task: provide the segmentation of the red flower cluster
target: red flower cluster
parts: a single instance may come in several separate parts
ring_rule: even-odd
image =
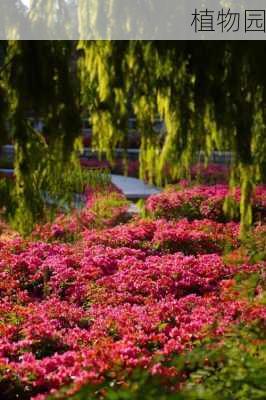
[[[156,217],[171,219],[177,219],[186,217],[190,219],[199,219],[206,218],[222,222],[226,222],[229,218],[225,213],[223,207],[225,199],[229,196],[234,203],[237,209],[239,209],[240,197],[240,189],[236,189],[234,193],[230,192],[228,185],[220,185],[211,186],[203,185],[191,187],[186,187],[181,190],[179,190],[172,188],[159,194],[154,195],[149,198],[147,202],[147,211]],[[266,187],[264,186],[257,187],[253,196],[253,212],[255,219],[262,220],[266,219]],[[236,218],[238,218],[239,213],[236,213]]]
[[[193,165],[190,171],[192,179],[196,179],[205,184],[210,184],[225,183],[228,181],[229,173],[229,167],[225,165],[221,164],[219,164],[211,163],[206,166],[202,163],[198,163],[198,164]]]
[[[251,303],[247,298],[230,291],[236,285],[235,276],[242,271],[248,276],[254,273],[261,274],[264,264],[232,266],[226,264],[220,255],[227,243],[234,249],[238,247],[238,224],[233,222],[225,224],[209,220],[189,221],[139,220],[115,226],[102,229],[92,229],[84,222],[86,215],[90,215],[94,196],[90,196],[88,203],[80,215],[83,225],[78,225],[76,214],[68,217],[67,230],[72,223],[73,234],[80,233],[80,239],[72,243],[56,242],[48,243],[51,238],[64,238],[65,221],[58,219],[56,224],[42,230],[42,241],[28,241],[18,238],[0,244],[0,390],[4,399],[16,398],[42,400],[65,385],[72,384],[71,390],[75,391],[88,382],[103,382],[107,374],[115,377],[118,367],[126,372],[136,367],[144,367],[153,373],[172,374],[173,370],[160,366],[160,358],[168,359],[172,355],[193,348],[195,342],[209,335],[220,335],[236,324],[246,324],[256,320],[266,323],[266,309],[258,302]],[[197,205],[205,188],[170,193],[169,199],[180,207],[182,196]],[[149,200],[147,204],[164,204],[168,198],[164,193]],[[259,282],[255,292],[260,296],[261,288]],[[226,193],[226,189],[221,187],[218,193]],[[194,192],[199,194],[195,199]]]
[[[152,367],[157,355],[167,356],[191,347],[194,340],[204,337],[213,324],[217,324],[216,334],[220,334],[231,324],[243,322],[251,318],[266,318],[265,309],[259,308],[251,310],[248,301],[222,298],[223,289],[237,270],[226,266],[218,255],[185,256],[181,253],[166,255],[148,256],[145,251],[123,247],[115,249],[101,246],[90,247],[86,242],[73,246],[62,244],[26,243],[18,240],[1,245],[1,284],[0,364],[5,384],[3,391],[16,391],[16,381],[32,394],[51,393],[63,385],[73,382],[77,388],[84,383],[101,381],[106,373],[117,363],[128,369],[138,366]],[[250,272],[262,267],[244,268]]]
[[[92,191],[87,190],[84,196],[84,202],[85,206],[83,208],[74,210],[71,214],[59,214],[52,223],[47,223],[43,225],[37,225],[32,234],[33,239],[40,239],[46,241],[66,241],[71,242],[77,239],[83,231],[89,228],[98,227],[98,225],[111,226],[115,225],[123,220],[127,219],[127,213],[129,205],[124,196],[117,188],[112,185],[103,191],[99,190]]]
[[[85,230],[83,235],[86,242],[92,245],[96,243],[112,247],[127,246],[125,247],[144,249],[151,252],[170,253],[181,251],[186,254],[221,253],[226,246],[233,248],[237,247],[239,244],[238,238],[239,234],[239,223],[230,222],[225,224],[206,219],[190,221],[184,219],[177,221],[169,221],[163,219],[154,221],[144,220],[137,220],[125,225],[120,225],[113,228],[99,231],[95,230]]]

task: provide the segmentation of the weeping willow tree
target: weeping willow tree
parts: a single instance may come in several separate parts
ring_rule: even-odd
[[[61,177],[66,166],[71,160],[76,139],[80,132],[79,99],[78,93],[79,87],[77,79],[73,80],[72,61],[73,47],[73,42],[47,41],[13,41],[9,42],[2,42],[2,60],[0,85],[1,93],[1,124],[2,140],[8,137],[14,142],[15,150],[15,187],[13,195],[15,200],[14,220],[18,229],[22,232],[28,231],[36,220],[43,217],[44,209],[44,194],[47,190],[51,194],[56,193],[60,188],[62,181]],[[45,128],[42,133],[35,130],[32,122],[41,120],[43,121]]]
[[[240,183],[242,192],[241,203],[241,219],[243,232],[252,222],[251,203],[251,196],[254,185],[261,180],[265,169],[266,153],[266,132],[265,128],[266,116],[266,45],[262,42],[234,42],[222,41],[218,42],[132,41],[83,41],[78,44],[84,55],[81,64],[81,75],[84,104],[89,106],[93,126],[95,145],[99,150],[106,153],[109,159],[113,158],[115,146],[127,143],[127,121],[130,113],[135,113],[141,135],[140,172],[141,177],[148,177],[149,182],[164,183],[164,173],[166,164],[172,178],[178,178],[188,171],[195,155],[199,150],[203,151],[207,160],[213,150],[231,150],[233,155],[231,174],[231,187]],[[152,127],[157,116],[165,121],[166,133],[162,138]]]
[[[82,100],[82,110],[89,114],[93,126],[94,146],[110,160],[114,160],[114,150],[117,145],[127,147],[128,137],[128,117],[135,114],[141,134],[140,175],[157,184],[165,183],[165,166],[174,180],[186,174],[198,151],[203,151],[207,160],[213,150],[231,150],[233,155],[231,178],[231,187],[240,184],[242,190],[241,207],[241,219],[243,231],[251,224],[251,196],[254,185],[261,181],[265,171],[266,155],[265,107],[266,95],[266,45],[262,42],[225,42],[125,41],[45,41],[39,42],[11,41],[1,43],[0,92],[0,117],[2,140],[9,134],[14,142],[16,149],[16,160],[15,165],[16,177],[14,194],[17,204],[15,216],[21,230],[43,215],[42,193],[48,189],[54,193],[60,189],[60,177],[72,156],[76,141],[80,131],[80,92]],[[44,121],[45,130],[42,134],[34,130],[29,122],[29,114],[33,119]],[[166,128],[165,135],[158,135],[154,128],[154,122],[158,117],[164,120]],[[79,55],[79,69],[75,64]]]

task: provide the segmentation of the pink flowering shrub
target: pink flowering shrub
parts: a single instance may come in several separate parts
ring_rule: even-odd
[[[0,338],[1,390],[7,399],[19,395],[21,399],[41,399],[65,385],[72,384],[76,390],[86,383],[100,383],[111,370],[115,375],[116,365],[122,366],[126,372],[138,367],[169,373],[158,365],[158,357],[165,357],[191,349],[194,342],[203,338],[213,329],[213,334],[221,335],[232,325],[265,318],[265,311],[261,305],[252,306],[247,299],[230,295],[227,288],[232,286],[233,277],[240,271],[250,274],[261,271],[263,265],[231,267],[225,264],[218,254],[188,255],[181,253],[150,255],[148,248],[112,247],[97,243],[97,239],[84,239],[75,244],[32,242],[26,242],[20,239],[2,243],[0,247],[0,311]],[[150,226],[158,227],[149,242],[158,241],[164,221],[145,223],[138,239],[150,239]],[[206,231],[212,228],[212,223],[205,221]],[[216,230],[222,232],[223,228],[217,224]],[[184,225],[190,223],[183,220]],[[197,228],[196,222],[192,227]],[[128,228],[126,224],[125,235]]]
[[[211,163],[206,166],[201,163],[199,163],[192,166],[190,171],[192,179],[204,184],[223,184],[227,182],[228,182],[229,174],[229,170],[228,166],[220,164]]]
[[[224,222],[230,219],[224,212],[223,204],[227,196],[229,196],[235,205],[236,210],[239,210],[240,195],[240,190],[236,189],[235,193],[231,194],[227,185],[221,185],[207,186],[202,185],[198,186],[181,188],[183,190],[176,190],[175,188],[171,188],[159,194],[152,195],[147,201],[146,208],[151,215],[157,218],[177,219],[186,217],[190,219],[200,219],[205,218],[212,219],[216,221]],[[266,189],[264,185],[256,188],[253,198],[253,201],[252,205],[254,218],[264,221],[266,216]],[[239,211],[236,214],[236,218],[239,219]]]
[[[77,209],[68,214],[59,214],[53,222],[42,225],[37,225],[32,233],[32,238],[48,241],[53,241],[72,242],[78,239],[83,231],[89,228],[105,226],[113,226],[127,219],[128,217],[128,203],[123,194],[115,187],[113,185],[103,190],[87,190],[84,196],[84,205],[81,209]]]
[[[137,177],[138,179],[139,173],[139,161],[137,160],[129,160],[131,159],[127,160],[127,175],[131,177]],[[117,159],[115,162],[114,166],[110,169],[112,169],[112,173],[122,175],[126,174],[125,173],[125,167],[123,159]]]
[[[244,241],[244,249],[247,257],[249,257],[250,261],[255,262],[266,260],[266,225],[260,223],[253,228],[246,237]]]
[[[106,161],[102,161],[95,159],[90,159],[90,160],[83,158],[81,158],[80,163],[82,167],[92,169],[98,169],[102,170],[105,169],[109,170],[110,168],[110,164]]]
[[[250,263],[253,247],[246,242],[246,252],[240,262],[231,262],[233,252],[241,252],[238,222],[217,222],[220,218],[218,205],[208,204],[209,200],[224,198],[228,191],[226,186],[221,186],[186,188],[179,192],[172,190],[150,198],[147,202],[151,212],[160,218],[151,220],[138,218],[124,222],[127,204],[120,192],[112,190],[108,196],[101,192],[87,192],[85,208],[71,214],[58,216],[54,223],[37,227],[32,237],[26,240],[18,236],[0,242],[0,393],[3,399],[44,400],[64,389],[63,399],[68,398],[87,385],[116,384],[123,385],[127,376],[137,369],[145,370],[151,376],[157,375],[166,380],[176,377],[179,383],[174,389],[180,390],[188,378],[190,365],[185,365],[181,371],[169,364],[173,356],[182,357],[210,338],[222,341],[236,327],[258,325],[263,332],[266,322],[265,293],[265,258],[253,259],[254,265]],[[259,251],[263,250],[265,227],[262,223],[253,229]],[[265,190],[259,187],[254,198],[254,206],[264,213]]]
[[[146,251],[164,253],[180,251],[187,254],[221,253],[225,247],[232,248],[239,246],[238,236],[239,232],[239,224],[233,222],[225,224],[215,222],[211,220],[197,220],[189,222],[186,218],[179,221],[169,221],[163,220],[136,220],[126,225],[119,226],[109,229],[105,229],[100,231],[92,230],[86,230],[83,235],[86,242],[90,244],[99,243],[113,247],[117,247],[124,246],[133,248],[146,249]]]

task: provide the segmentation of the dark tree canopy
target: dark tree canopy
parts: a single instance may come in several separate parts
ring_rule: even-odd
[[[79,134],[80,130],[79,85],[77,76],[73,76],[73,67],[72,63],[73,47],[73,42],[47,41],[13,41],[3,45],[4,58],[1,70],[1,86],[3,107],[1,111],[2,132],[5,132],[14,143],[16,151],[15,168],[16,182],[14,195],[18,204],[15,214],[19,229],[23,231],[23,226],[31,225],[35,219],[42,216],[43,208],[42,193],[49,188],[57,185],[64,165],[70,160],[75,140]],[[43,120],[45,128],[42,134],[33,129],[30,119],[35,120]],[[2,136],[2,141],[6,139]]]

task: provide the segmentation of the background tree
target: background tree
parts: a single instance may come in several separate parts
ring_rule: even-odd
[[[1,77],[2,98],[8,112],[4,115],[5,109],[1,108],[2,124],[15,146],[15,186],[14,195],[16,202],[14,217],[17,226],[22,232],[30,228],[36,219],[43,217],[44,207],[43,192],[53,190],[59,183],[63,168],[70,159],[74,146],[75,140],[80,133],[79,89],[78,78],[73,79],[72,68],[73,43],[65,41],[15,41],[3,44],[5,54]],[[45,128],[42,133],[36,131],[30,122],[30,117],[33,122],[42,120]]]
[[[232,187],[240,183],[242,191],[241,206],[241,217],[243,232],[252,220],[250,201],[253,187],[263,179],[266,157],[265,105],[266,87],[265,69],[266,65],[264,42],[233,42],[117,41],[90,41],[70,42],[65,41],[19,42],[13,41],[1,43],[1,58],[2,62],[0,78],[2,132],[9,131],[16,145],[16,184],[15,195],[18,206],[15,211],[20,227],[41,216],[43,209],[42,193],[49,187],[56,186],[63,166],[70,159],[75,140],[80,134],[80,103],[82,99],[82,109],[89,114],[93,126],[94,146],[112,161],[116,145],[127,147],[127,122],[130,115],[135,114],[141,136],[140,169],[141,176],[159,184],[165,183],[165,167],[169,170],[172,180],[187,174],[195,156],[199,150],[204,151],[207,160],[213,150],[231,150],[233,155],[231,182]],[[29,114],[36,119],[42,118],[46,128],[43,136],[33,130],[28,120]],[[157,116],[165,121],[166,132],[162,137],[153,128]],[[79,70],[75,65],[79,55]]]
[[[108,157],[112,158],[112,150],[119,143],[126,142],[126,122],[129,114],[128,99],[136,116],[141,134],[140,172],[142,177],[146,177],[160,184],[164,183],[164,170],[167,165],[172,178],[178,178],[188,171],[196,152],[203,150],[207,159],[213,150],[231,150],[233,155],[231,182],[232,187],[240,182],[242,191],[241,204],[241,219],[243,231],[250,225],[252,219],[250,202],[253,186],[262,179],[265,167],[266,149],[265,113],[266,85],[265,71],[266,63],[264,42],[233,42],[131,41],[126,42],[112,41],[88,41],[80,43],[84,56],[81,68],[82,76],[82,86],[85,104],[89,103],[96,145],[101,151],[105,151]],[[162,139],[153,129],[154,119],[159,116],[165,121],[166,133]],[[92,92],[88,99],[93,98],[93,102],[88,102],[87,94]]]

